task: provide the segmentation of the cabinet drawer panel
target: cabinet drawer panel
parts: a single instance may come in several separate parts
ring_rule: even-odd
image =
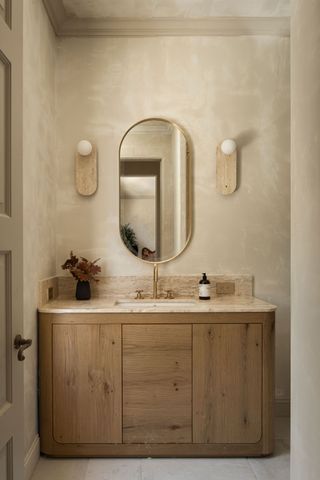
[[[194,443],[255,443],[260,440],[262,431],[262,325],[256,324],[205,324],[193,326],[193,364],[194,380],[193,391],[194,413]]]
[[[192,370],[191,366],[192,356],[192,325],[125,325],[123,330],[123,443],[187,443],[192,441],[191,423],[192,419],[191,407],[192,401],[191,396]]]
[[[65,325],[53,325],[53,436],[56,441],[62,443],[121,443],[122,439],[121,414],[121,327],[117,325]]]

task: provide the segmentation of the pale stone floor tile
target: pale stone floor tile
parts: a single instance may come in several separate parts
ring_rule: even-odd
[[[86,475],[85,480],[141,480],[141,459],[124,459],[93,459],[89,460],[88,470]]]
[[[85,480],[89,461],[88,459],[54,459],[46,457],[41,457],[33,474],[32,480]]]
[[[256,477],[251,468],[247,459],[158,459],[142,460],[142,480],[256,480]]]
[[[256,476],[257,480],[290,480],[290,452],[288,444],[286,440],[276,440],[275,445],[275,452],[273,456],[257,459],[249,459],[249,463]]]
[[[251,459],[127,459],[52,459],[45,457],[41,457],[31,480],[289,480],[289,447],[290,435],[289,418],[276,419],[276,443],[275,454],[271,457]]]

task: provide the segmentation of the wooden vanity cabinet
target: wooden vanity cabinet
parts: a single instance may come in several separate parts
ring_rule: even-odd
[[[258,324],[202,324],[193,326],[193,368],[194,372],[193,395],[193,427],[193,440],[197,443],[220,443],[229,444],[236,443],[253,444],[259,442],[262,434],[261,414],[262,410],[262,326]]]
[[[54,456],[257,456],[272,453],[273,445],[274,346],[274,312],[249,313],[158,313],[40,314],[40,426],[41,452]]]
[[[52,386],[53,436],[56,441],[63,444],[108,443],[121,443],[122,439],[121,414],[121,325],[113,325],[59,324],[52,326]]]
[[[123,442],[128,444],[163,443],[192,443],[192,325],[123,325]]]

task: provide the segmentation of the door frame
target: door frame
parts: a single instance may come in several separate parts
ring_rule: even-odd
[[[2,256],[2,293],[3,303],[4,307],[2,319],[5,332],[5,341],[3,345],[4,354],[6,359],[6,379],[2,385],[4,393],[4,400],[0,408],[0,452],[2,452],[2,466],[6,474],[6,480],[21,480],[24,476],[24,423],[23,400],[24,395],[23,372],[23,363],[18,361],[17,352],[14,347],[14,338],[23,331],[23,195],[23,176],[22,151],[23,141],[22,118],[22,50],[23,26],[23,2],[19,0],[6,0],[5,6],[8,10],[8,14],[0,17],[0,43],[1,59],[5,66],[5,97],[6,109],[4,122],[5,126],[5,139],[6,145],[2,172],[5,180],[3,185],[5,190],[2,212],[0,216],[0,256]]]

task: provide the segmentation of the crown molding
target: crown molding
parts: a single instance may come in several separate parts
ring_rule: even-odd
[[[60,27],[60,35],[65,36],[96,36],[119,37],[141,37],[164,36],[225,36],[258,35],[289,36],[290,30],[290,22],[288,18],[239,17],[213,17],[215,18],[183,19],[166,18],[134,19],[117,18],[115,19],[82,19],[77,18],[67,19]]]
[[[46,9],[57,36],[74,37],[80,37],[84,36],[97,37],[103,36],[110,37],[146,37],[169,36],[229,36],[260,35],[288,37],[290,33],[290,18],[286,17],[218,17],[194,18],[89,18],[68,17],[61,0],[43,0]]]
[[[49,18],[56,34],[58,36],[60,35],[60,31],[61,27],[65,22],[67,18],[66,12],[62,2],[62,0],[43,0],[43,3],[47,12]]]

